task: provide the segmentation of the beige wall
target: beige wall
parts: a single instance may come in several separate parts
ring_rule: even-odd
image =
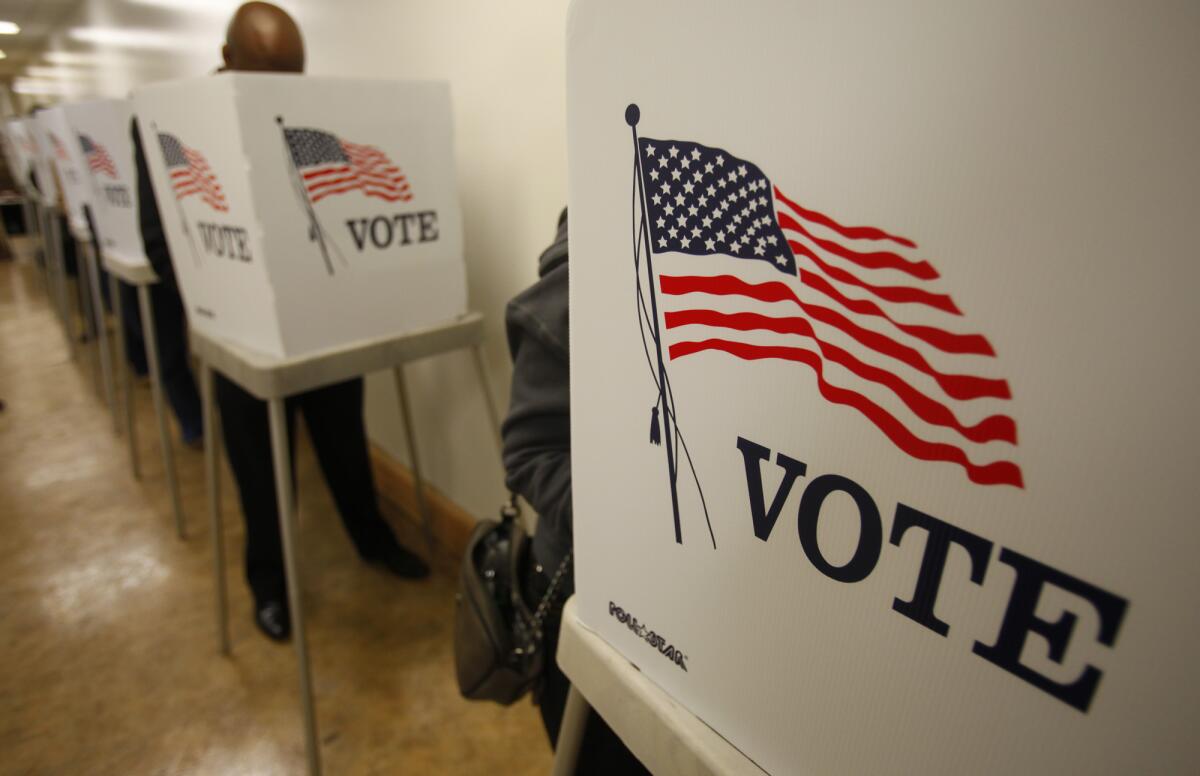
[[[487,362],[501,412],[507,407],[510,368],[503,328],[504,302],[536,277],[536,258],[552,236],[566,188],[564,39],[567,0],[500,2],[485,0],[280,0],[300,20],[306,36],[311,74],[449,80],[454,101],[460,190],[463,201],[470,304],[487,319]],[[177,0],[173,8],[122,0],[90,0],[68,21],[52,46],[86,52],[105,63],[92,69],[101,77],[79,81],[71,95],[121,95],[141,82],[211,70],[217,63],[224,22],[233,3],[222,0]],[[408,369],[418,436],[427,477],[446,494],[476,515],[491,514],[504,494],[499,460],[468,354],[460,353],[430,359]],[[367,416],[371,437],[401,461],[407,460],[391,376],[382,374],[368,379]],[[174,37],[175,45],[161,50],[80,46],[65,30],[82,25],[122,30],[148,30]]]

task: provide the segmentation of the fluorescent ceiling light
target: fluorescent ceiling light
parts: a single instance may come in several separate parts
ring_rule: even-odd
[[[40,81],[23,79],[17,79],[13,85],[13,91],[19,94],[36,95],[61,95],[66,94],[72,91],[68,85],[61,82]]]
[[[190,41],[179,37],[148,29],[101,27],[78,27],[70,30],[68,34],[71,39],[89,44],[127,48],[169,50],[187,46]]]
[[[32,65],[25,68],[23,74],[29,76],[36,78],[62,79],[95,78],[99,74],[86,70],[69,70],[59,66],[44,66]]]
[[[48,63],[59,65],[83,65],[81,66],[103,64],[113,61],[112,55],[102,56],[95,53],[76,52],[55,50],[45,52],[41,57]]]
[[[13,22],[4,20],[5,21],[0,21],[0,35],[15,35],[21,32],[19,25]]]
[[[126,0],[126,2],[138,5],[151,6],[182,11],[225,14],[233,10],[240,4],[240,0]]]

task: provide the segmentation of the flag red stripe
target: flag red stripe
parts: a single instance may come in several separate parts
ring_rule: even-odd
[[[872,269],[894,269],[923,280],[932,280],[939,277],[935,268],[926,261],[912,261],[890,251],[860,252],[844,246],[837,242],[816,237],[798,221],[793,220],[788,228],[800,233],[812,241],[820,248],[865,268]],[[779,213],[781,217],[787,214]]]
[[[921,419],[928,423],[953,429],[970,441],[978,443],[997,441],[1016,443],[1016,424],[1012,418],[1002,415],[993,415],[972,426],[964,425],[948,407],[914,388],[898,376],[886,370],[864,363],[847,351],[819,338],[808,320],[802,317],[774,317],[753,313],[722,313],[710,310],[669,311],[665,315],[665,324],[668,329],[689,325],[704,325],[741,331],[766,330],[784,334],[796,334],[813,340],[825,358],[844,367],[861,378],[887,387]]]
[[[326,189],[313,196],[311,201],[315,203],[328,196],[347,192],[359,188],[363,194],[391,202],[402,201],[410,201],[412,197],[411,193],[404,192],[396,194],[365,186],[361,183],[352,183],[340,188]]]
[[[398,179],[384,179],[373,176],[352,173],[339,178],[318,180],[307,184],[308,190],[312,192],[328,186],[339,186],[345,183],[358,180],[384,188],[399,191],[407,188],[407,181],[402,177]]]
[[[978,334],[957,334],[934,327],[901,323],[896,321],[873,302],[846,297],[826,279],[808,270],[800,269],[799,276],[802,283],[832,299],[848,310],[859,314],[883,318],[896,328],[944,352],[950,353],[995,356],[995,352],[986,338]]]
[[[955,315],[962,314],[949,295],[937,294],[918,288],[903,286],[875,286],[860,279],[852,273],[840,267],[833,266],[821,259],[817,253],[801,242],[789,239],[788,244],[794,253],[809,258],[820,270],[833,279],[862,288],[879,298],[889,302],[922,304]],[[789,222],[794,223],[790,216],[780,213],[779,222],[783,228],[789,228]]]
[[[832,385],[825,379],[822,360],[817,353],[798,347],[752,345],[720,339],[709,339],[701,341],[676,343],[669,347],[671,360],[704,351],[722,351],[744,360],[781,359],[806,364],[816,372],[819,391],[827,401],[851,407],[865,416],[905,453],[920,460],[954,463],[962,467],[971,481],[982,485],[1005,484],[1024,488],[1021,469],[1013,462],[999,461],[983,465],[972,463],[963,449],[953,445],[925,440],[915,435],[897,419],[866,397],[853,391]]]
[[[896,359],[933,378],[947,395],[959,401],[987,397],[1007,399],[1012,397],[1007,382],[1003,380],[967,375],[944,374],[934,369],[918,351],[895,341],[886,336],[859,326],[832,310],[801,301],[790,287],[780,282],[751,284],[732,276],[665,276],[660,276],[660,288],[664,294],[675,295],[694,293],[743,296],[766,302],[788,301],[797,305],[812,318],[844,332],[862,344],[880,353]]]
[[[361,176],[352,175],[328,180],[321,180],[308,184],[307,188],[310,193],[320,193],[329,188],[340,188],[348,184],[368,186],[396,194],[402,194],[407,192],[409,187],[406,181],[399,184],[389,182],[381,182]]]
[[[908,248],[917,248],[916,243],[906,238],[891,234],[881,229],[868,226],[845,226],[826,215],[817,211],[804,208],[784,195],[778,187],[773,187],[775,198],[788,206],[798,215],[808,221],[819,224],[836,232],[849,239],[863,239],[875,241],[891,241]]]

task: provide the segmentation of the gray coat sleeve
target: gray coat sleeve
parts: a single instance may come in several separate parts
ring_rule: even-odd
[[[563,266],[546,277],[533,289],[512,301],[507,312],[509,342],[514,364],[510,410],[503,426],[503,457],[508,488],[524,497],[540,516],[535,540],[535,551],[542,565],[554,568],[572,545],[572,521],[569,358],[566,325],[566,301],[567,267]],[[547,307],[554,308],[549,316]]]

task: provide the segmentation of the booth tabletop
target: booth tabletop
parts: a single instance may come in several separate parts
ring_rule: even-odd
[[[158,277],[150,266],[144,263],[131,263],[123,260],[118,256],[108,251],[102,251],[103,268],[118,279],[130,285],[139,286],[152,284],[158,282]]]
[[[564,608],[557,661],[574,686],[651,772],[684,776],[764,776],[765,772],[697,717],[674,700],[601,638],[582,624],[576,613],[576,602],[573,597]]]
[[[456,349],[471,347],[483,341],[483,315],[477,312],[469,312],[454,320],[434,327],[366,340],[315,353],[289,358],[282,358],[251,350],[223,339],[216,338],[193,329],[189,333],[192,352],[214,369],[240,385],[256,397],[266,400],[285,397]]]

